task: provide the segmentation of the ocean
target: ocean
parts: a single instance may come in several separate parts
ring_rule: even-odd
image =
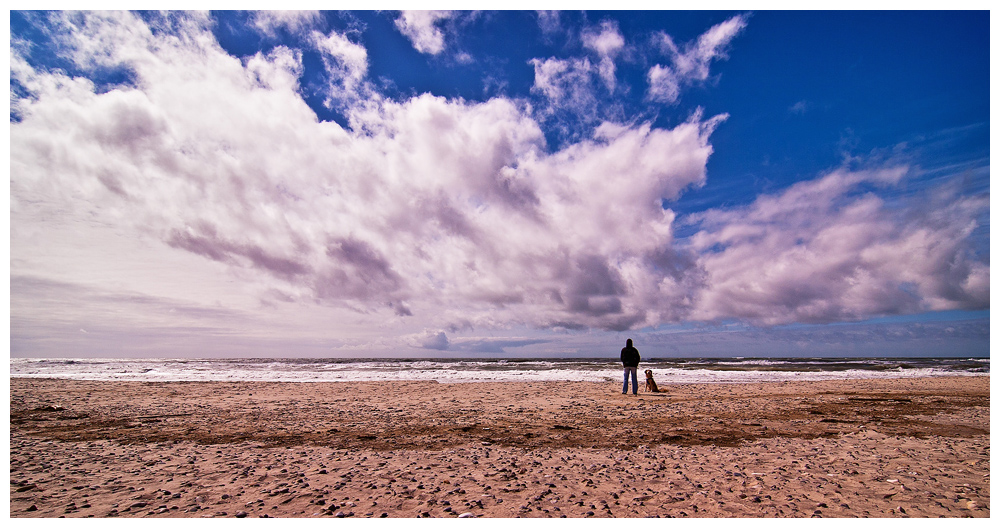
[[[349,381],[432,380],[444,383],[514,381],[621,381],[622,370],[615,358],[552,359],[314,359],[291,358],[277,359],[70,359],[10,358],[10,377],[144,382],[190,381],[340,382]],[[699,383],[745,383],[775,381],[802,381],[844,379],[876,379],[942,376],[989,376],[990,363],[988,358],[732,358],[716,359],[694,358],[654,358],[642,360],[640,371],[651,369],[658,384]]]

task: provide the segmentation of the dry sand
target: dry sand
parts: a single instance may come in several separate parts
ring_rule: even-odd
[[[617,383],[322,383],[182,382],[160,383],[11,379],[11,517],[469,517],[989,517],[989,377],[665,386],[666,392],[623,396]]]

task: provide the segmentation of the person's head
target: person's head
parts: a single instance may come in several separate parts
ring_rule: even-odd
[[[633,344],[632,339],[627,339],[626,346],[630,347],[634,345]]]

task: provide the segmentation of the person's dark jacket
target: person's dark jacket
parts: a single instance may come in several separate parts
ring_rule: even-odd
[[[621,360],[624,367],[638,367],[640,360],[640,356],[638,350],[633,346],[626,346],[621,351]]]

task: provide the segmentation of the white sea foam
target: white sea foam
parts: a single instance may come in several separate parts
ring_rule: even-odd
[[[11,377],[76,379],[81,380],[122,380],[156,382],[181,381],[333,382],[406,380],[417,381],[436,381],[444,383],[507,381],[621,381],[622,368],[612,359],[479,361],[475,360],[363,360],[353,361],[288,359],[284,360],[186,359],[33,359],[11,358],[10,364]],[[770,381],[804,381],[842,379],[868,379],[905,378],[950,375],[989,375],[989,359],[960,360],[896,359],[852,359],[843,360],[725,359],[652,360],[640,367],[653,369],[657,384],[699,383],[748,383]]]

